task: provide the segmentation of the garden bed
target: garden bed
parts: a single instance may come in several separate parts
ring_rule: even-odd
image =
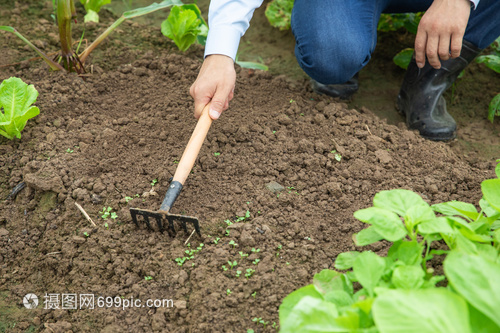
[[[129,213],[130,206],[157,210],[195,123],[192,100],[188,92],[201,64],[201,48],[184,55],[177,53],[156,28],[135,28],[133,23],[124,25],[119,39],[111,39],[92,60],[94,71],[82,79],[73,74],[51,73],[40,63],[27,63],[0,69],[0,81],[14,75],[35,86],[40,94],[36,104],[42,113],[28,123],[21,140],[0,139],[0,321],[6,331],[23,332],[31,327],[44,332],[121,332],[125,331],[210,332],[274,331],[273,322],[278,323],[278,307],[285,295],[310,282],[314,273],[332,267],[337,253],[356,249],[350,237],[365,226],[353,218],[353,211],[370,206],[373,195],[381,190],[403,188],[415,191],[431,203],[458,199],[475,204],[481,198],[480,181],[493,176],[494,162],[467,163],[445,143],[430,142],[407,130],[404,124],[388,125],[366,108],[350,109],[346,104],[312,94],[306,81],[292,81],[284,77],[238,68],[237,88],[231,106],[212,127],[198,160],[173,211],[201,218],[202,238],[192,237],[189,248],[183,244],[188,237],[181,232],[174,238],[133,225]],[[43,304],[43,295],[69,293],[141,299],[173,299],[174,308],[108,308],[73,310],[26,309],[21,302],[26,293],[35,293]],[[27,53],[15,38],[1,33],[1,43],[13,51],[0,61],[2,66]],[[205,245],[180,267],[175,259],[187,256],[185,251],[201,245]],[[5,200],[14,186],[23,181],[28,185],[13,199]],[[119,218],[104,221],[99,212],[110,206]],[[122,40],[139,39],[142,34],[147,42],[139,50]],[[76,207],[77,201],[98,225],[93,228]],[[382,241],[369,247],[378,253],[388,250]],[[269,190],[271,181],[283,186],[281,193]],[[40,29],[52,29],[50,22],[40,22]],[[245,278],[246,269],[256,269],[252,276]],[[231,269],[226,262],[236,260],[238,265]],[[270,323],[265,326],[254,321],[254,317]],[[107,24],[98,24],[94,30],[102,30]],[[244,273],[236,278],[237,269]]]

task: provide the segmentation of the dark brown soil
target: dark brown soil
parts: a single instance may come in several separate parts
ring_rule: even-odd
[[[198,160],[173,211],[201,218],[202,238],[192,237],[190,247],[205,246],[181,267],[174,260],[186,256],[185,235],[182,231],[174,238],[133,225],[129,213],[130,206],[157,210],[195,123],[189,89],[201,64],[201,48],[196,48],[181,56],[156,28],[135,28],[133,23],[123,25],[120,39],[111,38],[93,57],[94,71],[83,80],[74,74],[51,73],[39,62],[24,62],[20,65],[0,68],[0,81],[14,75],[35,86],[40,94],[36,104],[42,113],[28,123],[21,140],[0,140],[0,332],[42,331],[47,332],[210,332],[275,331],[271,324],[278,323],[278,306],[288,293],[310,282],[314,273],[332,267],[337,253],[355,249],[350,236],[365,226],[353,218],[353,211],[369,206],[374,194],[383,189],[404,188],[414,190],[432,204],[454,199],[475,203],[481,198],[480,181],[493,176],[493,162],[469,163],[446,144],[426,141],[403,126],[387,125],[366,108],[350,109],[347,105],[311,93],[306,81],[291,81],[285,77],[239,69],[237,87],[231,107],[212,127]],[[70,293],[140,299],[173,299],[175,307],[108,308],[72,310],[26,309],[21,302],[26,293],[35,293],[43,304],[45,294]],[[30,57],[18,40],[1,32],[0,41],[8,50],[0,65]],[[24,180],[28,186],[13,199],[5,200],[13,187]],[[98,211],[111,206],[119,218],[104,221]],[[21,23],[15,9],[5,6],[0,16],[11,15],[12,25]],[[278,195],[265,187],[274,180],[285,188]],[[98,227],[93,227],[74,205],[80,203]],[[224,220],[234,221],[249,210],[251,216],[228,227]],[[48,21],[40,21],[39,29],[54,30]],[[387,244],[379,243],[368,248],[384,252]],[[256,269],[252,277],[245,278],[246,269]],[[131,46],[143,37],[141,50]],[[94,31],[102,31],[108,24],[97,24]],[[231,270],[227,262],[236,260],[238,264]],[[262,317],[267,326],[252,321]],[[332,151],[343,155],[339,162]],[[250,255],[242,259],[238,251]]]

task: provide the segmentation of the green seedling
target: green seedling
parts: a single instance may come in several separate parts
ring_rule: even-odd
[[[150,184],[153,188],[158,182],[158,180],[157,179],[153,179]]]
[[[237,262],[236,260],[232,262],[230,261],[228,261],[228,263],[231,268],[231,271],[236,265],[237,267]]]
[[[224,265],[222,265],[222,267],[223,271],[227,271],[229,269]]]
[[[272,133],[274,134],[278,131],[275,130],[273,130]]]
[[[255,270],[250,268],[249,268],[247,269],[246,270],[245,276],[248,280],[255,272]]]
[[[280,250],[282,249],[282,245],[280,243],[277,248],[276,258],[277,257],[279,257]]]
[[[263,325],[264,326],[264,330],[269,322],[264,321],[263,319],[259,317],[260,318],[256,318],[256,317],[252,319],[252,321]]]
[[[106,220],[109,218],[113,219],[113,220],[117,219],[118,216],[116,212],[112,212],[112,210],[113,208],[108,206],[107,208],[105,207],[103,207],[103,210],[99,212],[101,214],[101,218],[105,220]]]
[[[227,288],[226,293],[228,295],[230,295],[232,293],[229,288],[228,290]]]
[[[29,119],[36,117],[40,112],[39,108],[30,104],[35,103],[38,96],[38,92],[32,84],[28,85],[16,77],[12,77],[0,83],[0,134],[11,140],[15,137],[21,140],[21,133]]]
[[[255,265],[257,265],[260,261],[260,259],[255,259],[252,263]]]
[[[242,259],[249,256],[249,254],[246,254],[241,251],[239,251],[240,256]]]
[[[214,152],[214,156],[216,156],[216,157],[221,155],[221,153],[219,152]]]
[[[145,278],[145,281],[149,281],[153,279],[153,277],[151,276],[145,276],[144,280]]]
[[[251,295],[255,300],[257,293],[257,291],[254,291]]]
[[[13,27],[7,26],[0,26],[0,29],[14,34],[36,52],[49,66],[53,70],[60,70],[75,71],[79,74],[85,73],[84,63],[87,58],[96,47],[112,32],[122,23],[126,20],[151,13],[155,11],[175,5],[182,5],[181,0],[166,0],[159,3],[154,3],[149,6],[132,10],[126,12],[107,29],[79,55],[77,54],[78,50],[74,51],[71,30],[72,32],[72,20],[76,18],[76,12],[74,0],[58,0],[56,3],[56,15],[61,45],[61,50],[56,56],[54,60],[34,45],[22,35]]]
[[[229,236],[230,234],[230,230],[226,229],[226,231],[225,236]]]
[[[213,241],[214,244],[217,245],[220,239],[220,237],[216,237]]]
[[[168,17],[161,25],[161,33],[173,41],[181,51],[185,51],[198,40],[200,44],[204,45],[208,31],[208,26],[202,17],[199,9],[194,3],[189,5],[173,6]]]
[[[261,250],[259,248],[255,249],[257,248],[252,248],[251,251],[253,253],[259,253]]]
[[[227,218],[224,222],[229,226],[233,224],[233,222],[228,219]]]
[[[175,260],[179,266],[182,266],[187,260],[191,260],[194,259],[194,255],[202,250],[204,245],[203,243],[200,243],[198,247],[194,249],[190,249],[191,245],[192,244],[188,243],[187,246],[189,249],[185,251],[186,256],[181,258],[176,258]]]
[[[237,216],[236,220],[234,221],[237,222],[241,222],[249,218],[250,218],[251,214],[249,210],[247,210],[244,216]]]
[[[336,151],[337,150],[332,150],[331,153],[334,154],[335,161],[336,159],[339,163],[341,161],[342,157],[343,156]]]
[[[83,233],[85,237],[89,237],[90,235],[89,236],[88,232],[85,232]]]
[[[133,198],[128,196],[127,195],[124,199],[126,203],[127,203],[133,200]]]
[[[236,277],[238,277],[238,279],[241,275],[242,271],[238,270],[236,272]]]
[[[68,153],[72,153],[75,151],[73,149],[69,148],[65,151]]]
[[[106,222],[104,225],[105,228],[108,229],[109,229],[109,224]]]
[[[232,245],[233,247],[234,248],[239,245],[233,240],[232,239],[229,243],[229,245]]]

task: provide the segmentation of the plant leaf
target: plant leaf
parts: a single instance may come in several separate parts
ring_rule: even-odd
[[[31,106],[37,99],[38,93],[33,85],[28,85],[18,78],[12,77],[0,83],[0,109],[3,108],[3,113],[0,125],[1,134],[11,139],[15,136],[21,139],[21,132],[24,128],[27,121],[39,114],[39,110],[36,106]]]
[[[368,292],[372,297],[374,293],[374,289],[379,282],[384,272],[386,266],[385,264],[385,260],[374,253],[370,251],[365,251],[360,254],[353,262],[353,271],[358,281]]]
[[[364,229],[357,233],[352,235],[354,243],[358,246],[366,246],[384,239],[381,235],[376,232],[374,226],[370,226],[370,227]]]
[[[322,300],[323,298],[321,294],[317,291],[314,285],[311,284],[294,291],[285,297],[279,307],[279,318],[280,322],[284,322],[288,320],[287,319],[290,313],[297,303],[303,298],[307,296],[313,297]]]
[[[356,251],[350,251],[348,252],[340,253],[335,260],[335,268],[341,270],[347,270],[352,268],[353,262],[354,260],[360,253]]]
[[[479,255],[465,253],[456,251],[452,251],[447,257],[444,262],[444,270],[449,282],[457,292],[462,296],[473,306],[500,326],[500,318],[499,314],[500,304],[500,288],[498,282],[500,279],[500,265],[486,259]]]
[[[419,289],[423,285],[424,281],[425,272],[423,270],[420,266],[414,266],[402,265],[404,266],[399,266],[394,269],[392,276],[392,281],[397,288],[404,289]]]
[[[477,57],[476,62],[480,63],[484,63],[487,67],[498,73],[500,73],[500,56],[496,55],[485,55]]]
[[[354,217],[363,222],[371,224],[374,228],[377,233],[385,239],[394,242],[399,240],[406,236],[407,234],[406,230],[399,216],[391,211],[384,209],[376,207],[370,207],[365,209],[359,210],[354,213]]]
[[[393,58],[393,62],[398,66],[403,69],[407,69],[411,61],[414,52],[414,48],[405,48],[394,56]]]
[[[443,203],[436,204],[431,206],[433,210],[442,214],[450,216],[457,215],[465,218],[471,220],[476,220],[480,215],[477,211],[476,207],[473,205],[468,203],[457,201],[452,201]]]
[[[329,292],[334,291],[341,290],[351,294],[353,293],[353,288],[352,283],[348,280],[344,274],[334,271],[335,270],[324,269],[319,273],[315,274],[313,280],[313,284],[318,292],[323,295]]]
[[[294,2],[293,0],[274,0],[268,4],[265,11],[265,15],[272,26],[281,30],[289,30],[291,23],[291,15]]]
[[[438,217],[433,220],[424,222],[418,225],[418,232],[422,234],[431,234],[440,233],[449,234],[453,234],[454,232],[453,228],[450,225],[447,218],[445,217]]]
[[[500,326],[498,326],[490,319],[471,305],[469,303],[468,305],[470,316],[470,320],[471,328],[473,333],[496,333],[500,332]]]
[[[376,207],[389,210],[403,217],[406,213],[406,212],[410,207],[425,204],[425,201],[417,194],[409,190],[399,189],[394,189],[396,190],[382,191],[377,193],[374,197],[373,202],[373,206]]]
[[[446,289],[438,288],[430,289],[408,290],[389,290],[378,296],[373,305],[372,309],[375,323],[381,333],[467,333],[471,333],[469,322],[469,315],[466,302],[461,297]]]
[[[181,51],[186,51],[196,40],[201,31],[199,27],[203,24],[198,18],[196,12],[190,9],[186,9],[181,6],[173,6],[167,19],[162,23],[161,28],[162,33],[167,37],[173,40]]]
[[[481,187],[483,194],[484,198],[493,208],[499,212],[500,212],[500,179],[488,179],[490,180],[486,180],[481,183]]]
[[[498,94],[490,101],[488,115],[488,120],[489,120],[493,123],[495,115],[496,116],[500,116],[500,94]],[[499,177],[498,175],[498,174],[496,175]]]

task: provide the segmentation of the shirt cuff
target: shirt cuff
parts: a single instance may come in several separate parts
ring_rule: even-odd
[[[470,1],[473,5],[473,9],[476,9],[478,5],[480,0],[470,0]]]
[[[230,26],[218,26],[210,28],[208,34],[205,49],[205,57],[212,54],[220,54],[225,55],[231,58],[235,61],[236,56],[239,44],[241,37],[241,32],[235,29]]]

